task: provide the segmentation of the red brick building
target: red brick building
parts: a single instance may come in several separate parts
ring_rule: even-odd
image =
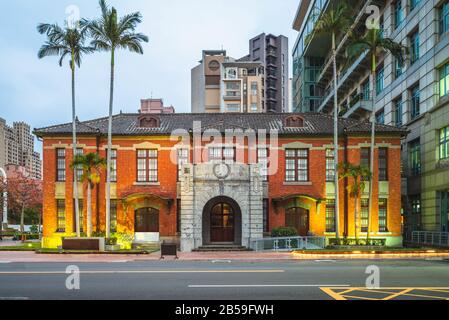
[[[333,118],[327,114],[304,114],[120,114],[113,117],[113,162],[111,196],[111,229],[118,234],[126,234],[136,242],[152,242],[166,239],[179,240],[184,251],[215,243],[232,243],[248,247],[251,240],[262,237],[278,226],[294,226],[301,235],[315,235],[335,238],[333,135]],[[65,124],[35,130],[36,135],[43,139],[44,199],[44,246],[53,246],[59,244],[61,236],[74,234],[75,225],[72,188],[74,175],[69,166],[73,158],[71,144],[71,124]],[[376,129],[376,141],[374,171],[374,209],[371,226],[371,237],[386,239],[388,245],[401,245],[401,194],[400,141],[405,132],[395,127],[379,125]],[[339,154],[341,162],[369,165],[370,123],[348,119],[339,119],[340,145]],[[107,118],[78,123],[78,153],[98,152],[102,157],[106,157]],[[345,189],[352,181],[343,178],[340,182],[340,236],[354,237],[354,202]],[[93,230],[105,231],[105,172],[101,182],[93,191]],[[359,237],[366,236],[368,196],[366,189],[360,202]],[[87,208],[84,185],[80,193],[83,213]],[[86,214],[82,214],[83,227],[86,231]]]

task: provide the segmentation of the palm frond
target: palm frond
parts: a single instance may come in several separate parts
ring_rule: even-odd
[[[125,16],[120,19],[118,31],[120,32],[118,33],[123,33],[127,32],[134,31],[137,25],[142,22],[142,16],[139,11],[134,13],[125,15]]]
[[[55,44],[57,43],[47,42],[39,49],[38,54],[38,58],[41,59],[48,56],[56,56],[62,54],[67,48],[66,46]]]
[[[37,26],[38,33],[46,34],[47,38],[46,43],[42,46],[38,52],[38,57],[41,59],[48,56],[60,56],[59,63],[61,67],[66,56],[73,53],[75,57],[75,61],[79,68],[83,54],[87,54],[93,52],[92,48],[84,45],[85,42],[88,35],[87,24],[82,23],[78,27],[73,29],[68,27],[62,28],[55,24],[48,24],[42,23]],[[82,21],[86,21],[84,18]]]

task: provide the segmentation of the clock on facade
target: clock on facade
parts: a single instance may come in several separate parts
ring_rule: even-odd
[[[221,163],[219,164],[214,165],[213,170],[215,176],[220,179],[224,179],[229,176],[230,170],[229,164]]]

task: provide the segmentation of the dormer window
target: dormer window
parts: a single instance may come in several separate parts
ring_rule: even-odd
[[[292,116],[285,119],[285,126],[289,128],[300,128],[304,126],[304,119],[298,116]]]
[[[154,116],[151,116],[145,115],[138,118],[138,126],[141,128],[157,128],[160,126],[160,122],[158,118]]]

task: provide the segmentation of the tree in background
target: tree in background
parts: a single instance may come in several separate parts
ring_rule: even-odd
[[[87,237],[90,237],[92,234],[92,190],[100,181],[100,173],[101,169],[105,167],[106,163],[105,159],[101,158],[97,153],[89,153],[85,155],[76,155],[74,159],[71,164],[71,168],[83,168],[83,175],[81,181],[87,183]]]
[[[9,177],[7,186],[8,194],[8,201],[10,210],[15,214],[20,216],[20,231],[23,238],[25,219],[25,215],[27,211],[38,211],[38,215],[41,215],[41,209],[43,196],[42,191],[42,181],[29,178],[24,173],[17,173]]]
[[[336,239],[339,243],[340,236],[339,227],[340,221],[339,208],[339,178],[337,172],[338,172],[339,156],[338,152],[339,148],[338,137],[338,114],[339,116],[338,105],[337,56],[337,35],[346,33],[350,26],[349,8],[346,2],[339,2],[333,4],[331,8],[324,13],[319,19],[316,24],[314,31],[311,35],[316,36],[322,35],[331,37],[332,58],[333,64],[334,99],[334,141],[335,177],[335,223]],[[310,41],[312,37],[309,36],[306,41]]]
[[[114,7],[108,7],[105,0],[100,0],[101,17],[96,20],[89,22],[85,21],[89,26],[90,32],[93,39],[91,44],[97,51],[106,51],[111,53],[110,64],[111,64],[110,75],[110,90],[109,109],[108,132],[107,165],[106,198],[106,237],[110,238],[110,195],[111,173],[111,159],[112,137],[112,125],[114,90],[115,72],[115,54],[117,49],[123,49],[140,54],[143,54],[142,42],[148,42],[148,38],[145,34],[135,32],[136,26],[142,22],[142,16],[140,12],[128,14],[119,19],[117,11]]]
[[[377,90],[376,85],[377,59],[382,52],[389,52],[399,63],[403,63],[408,52],[408,48],[399,43],[393,41],[392,39],[384,37],[384,32],[380,29],[379,20],[369,29],[368,29],[364,36],[360,37],[354,36],[346,51],[346,55],[349,61],[352,61],[356,59],[361,55],[365,53],[370,57],[371,63],[371,85],[372,91],[371,98],[372,102],[371,119],[371,139],[370,162],[370,171],[374,174],[374,159],[375,137],[376,114],[375,105]],[[373,208],[373,183],[374,179],[370,179],[369,198],[369,205],[367,239],[369,239],[371,228],[371,221]]]
[[[350,163],[339,164],[339,175],[340,179],[351,179],[352,181],[347,188],[350,197],[354,198],[354,224],[355,238],[357,242],[358,237],[359,221],[360,220],[359,213],[359,201],[366,187],[366,181],[370,180],[371,176],[371,171],[367,167],[359,165],[355,165]]]
[[[78,21],[71,26],[68,22],[66,27],[62,28],[56,24],[39,24],[37,29],[40,34],[46,34],[48,40],[40,49],[37,56],[41,59],[48,56],[60,56],[59,65],[62,67],[65,58],[70,56],[70,60],[72,99],[72,135],[73,153],[75,156],[77,147],[76,130],[76,118],[75,95],[75,76],[76,66],[80,68],[83,55],[93,52],[93,48],[85,45],[86,40],[88,33],[87,27]],[[75,200],[75,207],[76,221],[79,221],[78,185],[77,178],[74,168],[74,174],[73,197]],[[77,236],[80,237],[80,227],[77,223],[76,228]]]

